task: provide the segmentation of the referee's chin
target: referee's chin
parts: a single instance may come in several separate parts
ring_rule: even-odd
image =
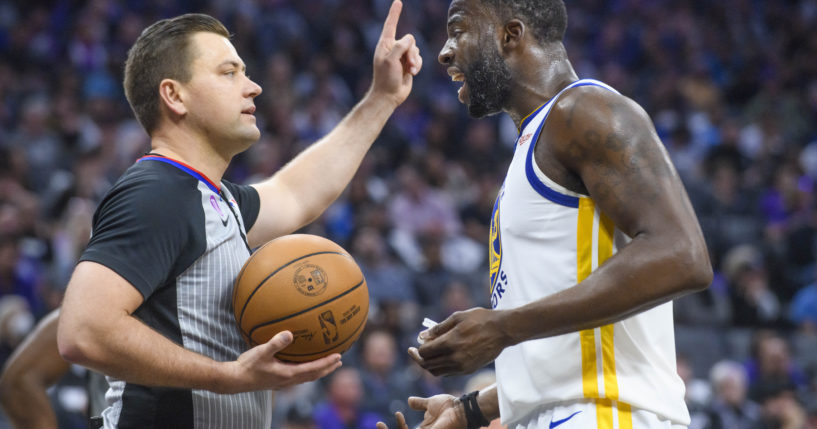
[[[255,127],[254,132],[248,133],[243,138],[237,139],[233,145],[235,149],[232,156],[239,154],[249,149],[255,143],[260,140],[260,131]]]

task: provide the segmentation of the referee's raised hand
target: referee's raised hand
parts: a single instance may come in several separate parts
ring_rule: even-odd
[[[422,66],[422,60],[413,35],[407,34],[396,41],[396,34],[399,17],[403,6],[401,0],[395,0],[392,4],[382,30],[381,35],[375,50],[373,62],[373,81],[370,91],[372,95],[385,97],[392,102],[395,107],[400,104],[406,99],[412,88],[413,78],[420,70]]]

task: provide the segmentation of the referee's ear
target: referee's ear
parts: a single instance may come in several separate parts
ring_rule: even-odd
[[[187,113],[187,109],[184,103],[184,89],[181,83],[173,79],[166,78],[161,81],[159,85],[160,111],[165,112],[170,115],[170,119],[179,118],[183,117]]]

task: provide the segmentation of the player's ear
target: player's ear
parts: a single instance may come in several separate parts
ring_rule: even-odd
[[[178,81],[171,79],[163,79],[159,85],[159,96],[162,104],[173,113],[177,115],[182,116],[187,113],[182,94],[182,85]]]
[[[517,48],[521,43],[526,31],[525,23],[517,19],[512,19],[505,23],[503,27],[502,40],[501,42],[504,49],[509,51]]]

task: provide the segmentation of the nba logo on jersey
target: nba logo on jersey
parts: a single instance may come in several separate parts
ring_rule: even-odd
[[[506,290],[508,281],[507,276],[501,269],[502,255],[502,247],[500,225],[499,207],[501,198],[504,194],[504,184],[495,202],[491,219],[489,243],[489,267],[490,283],[491,305],[495,309]]]
[[[533,133],[529,133],[522,135],[518,140],[518,144],[519,146],[523,145],[529,141],[533,135]]]

